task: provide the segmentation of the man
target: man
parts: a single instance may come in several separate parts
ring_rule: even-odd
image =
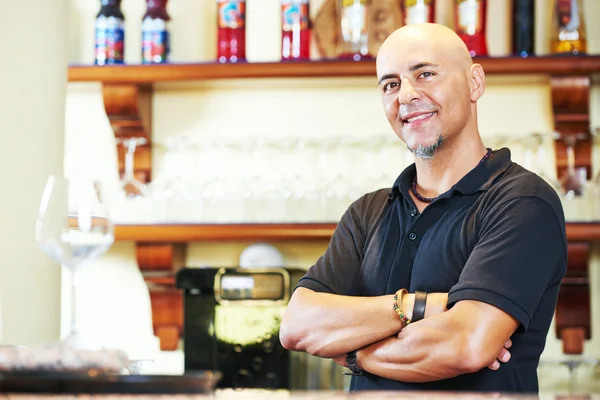
[[[326,252],[299,282],[282,319],[280,338],[284,348],[329,358],[354,370],[350,390],[425,390],[538,392],[537,367],[554,312],[561,279],[566,271],[567,248],[565,222],[559,197],[542,179],[512,162],[508,148],[492,151],[485,148],[477,127],[477,102],[484,93],[485,81],[483,67],[473,63],[463,42],[452,30],[437,24],[408,25],[394,32],[383,44],[377,57],[377,73],[385,114],[394,131],[414,154],[415,163],[402,172],[392,187],[366,194],[352,204],[340,220]]]

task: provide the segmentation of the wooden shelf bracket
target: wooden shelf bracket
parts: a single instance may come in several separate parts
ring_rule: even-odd
[[[555,329],[556,335],[563,342],[563,354],[583,354],[584,341],[591,339],[590,290],[588,268],[591,247],[589,242],[570,242],[568,248],[568,266],[567,273],[562,282],[556,309]]]
[[[551,76],[552,105],[555,131],[562,137],[555,139],[556,153],[557,177],[562,177],[566,172],[568,163],[566,144],[569,138],[573,139],[575,164],[575,168],[585,168],[588,180],[592,176],[591,153],[591,140],[589,106],[591,77],[583,74],[582,76]]]
[[[575,168],[585,168],[587,180],[592,177],[590,117],[589,112],[590,90],[591,79],[587,74],[578,76],[551,76],[552,103],[555,131],[560,135],[555,140],[557,175],[559,179],[567,173],[569,157],[571,157]],[[591,339],[590,292],[588,270],[590,246],[590,242],[579,242],[571,240],[568,245],[568,264],[567,273],[562,283],[556,309],[556,337],[562,340],[564,354],[583,354],[584,341]],[[570,145],[573,152],[566,152]]]
[[[182,243],[175,244],[169,243],[136,243],[136,259],[149,290],[152,314],[152,321],[154,333],[159,339],[161,351],[172,351],[177,350],[183,326],[183,300],[181,292],[174,286],[174,277],[179,269],[185,265],[186,245]]]
[[[135,146],[134,161],[134,177],[144,183],[151,181],[151,149],[152,115],[152,85],[103,83],[103,91],[104,107],[114,133],[117,144],[117,151],[119,162],[119,171],[122,177],[124,173],[126,148],[121,141],[125,139],[134,138],[145,139],[145,144]]]

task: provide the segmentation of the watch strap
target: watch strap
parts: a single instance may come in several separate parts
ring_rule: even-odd
[[[358,366],[357,361],[356,351],[352,351],[346,354],[346,361],[348,365],[348,368],[352,371],[352,375],[356,375],[360,376],[364,375],[364,370],[363,370]]]
[[[427,293],[420,291],[416,291],[415,296],[412,317],[412,323],[423,319],[425,315],[426,303]]]

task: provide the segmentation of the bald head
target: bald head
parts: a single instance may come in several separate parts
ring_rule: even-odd
[[[384,42],[381,47],[377,56],[377,68],[379,73],[380,67],[392,61],[399,56],[410,56],[416,59],[427,60],[434,62],[442,62],[465,71],[473,64],[470,54],[465,44],[459,36],[452,30],[444,25],[429,23],[422,23],[403,26],[392,33]]]

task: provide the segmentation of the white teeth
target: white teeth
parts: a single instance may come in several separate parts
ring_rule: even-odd
[[[410,123],[414,121],[421,120],[429,117],[433,115],[436,112],[431,112],[431,113],[419,115],[420,116],[413,117],[406,120],[409,124]]]

